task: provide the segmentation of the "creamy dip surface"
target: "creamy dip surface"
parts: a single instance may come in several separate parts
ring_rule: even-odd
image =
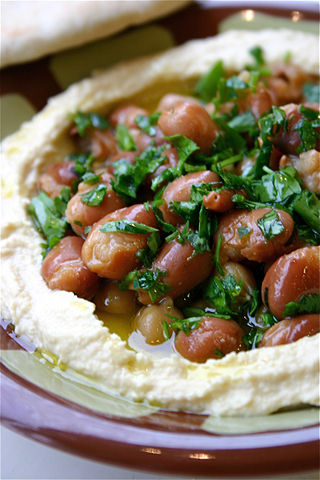
[[[98,382],[102,390],[123,395],[134,401],[145,401],[165,408],[196,412],[208,412],[215,415],[255,415],[272,413],[281,408],[304,404],[319,405],[319,334],[286,345],[231,353],[220,359],[210,359],[202,364],[193,363],[176,354],[160,355],[128,348],[127,343],[108,329],[95,313],[95,305],[69,292],[49,289],[41,275],[43,239],[36,230],[26,210],[37,191],[38,178],[48,165],[61,161],[72,152],[72,142],[68,134],[71,124],[68,114],[75,111],[94,112],[106,115],[118,105],[128,100],[151,109],[166,92],[176,91],[187,94],[191,91],[197,79],[221,58],[227,71],[238,72],[250,61],[248,49],[261,44],[267,64],[282,60],[289,51],[292,63],[302,67],[307,73],[317,75],[319,70],[319,58],[316,39],[312,34],[282,30],[266,30],[259,32],[231,31],[213,38],[193,41],[162,54],[127,62],[104,72],[99,72],[50,100],[46,108],[4,141],[1,169],[2,185],[1,250],[2,273],[1,278],[2,300],[2,318],[15,324],[16,335],[26,335],[38,348],[51,352],[71,368],[83,373]]]

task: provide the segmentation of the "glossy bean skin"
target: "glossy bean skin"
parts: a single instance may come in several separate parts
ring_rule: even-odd
[[[165,294],[174,299],[187,292],[206,279],[212,271],[213,265],[211,259],[212,253],[208,251],[202,254],[198,254],[191,258],[194,252],[193,247],[187,242],[183,245],[174,240],[163,245],[152,265],[153,270],[157,268],[161,271],[166,271],[167,275],[162,278],[160,281],[170,286],[170,290]],[[146,291],[140,290],[138,294],[138,299],[142,304],[147,305],[151,303],[148,293]]]
[[[301,248],[281,257],[273,263],[267,272],[262,283],[262,299],[265,304],[277,318],[282,319],[284,315],[285,306],[290,302],[299,302],[302,296],[313,294],[320,294],[320,246],[313,246]]]
[[[171,211],[169,207],[171,202],[176,201],[180,202],[183,201],[188,201],[190,197],[192,186],[196,184],[215,182],[219,185],[219,177],[214,172],[207,170],[203,171],[195,172],[182,176],[178,178],[169,184],[163,193],[164,204],[160,206],[165,221],[174,225],[178,225],[184,222],[178,215]]]
[[[311,336],[320,332],[320,314],[304,314],[299,316],[291,318],[286,318],[280,321],[271,327],[265,332],[259,345],[259,347],[268,347],[292,343],[306,336]]]
[[[104,198],[101,204],[96,206],[89,206],[82,202],[81,198],[83,194],[87,193],[96,188],[98,184],[91,186],[89,184],[83,183],[79,184],[78,191],[70,200],[68,203],[66,211],[66,217],[72,228],[76,234],[85,238],[85,232],[84,234],[85,227],[92,225],[106,215],[116,210],[123,208],[125,205],[124,201],[115,193],[111,186],[111,180],[113,177],[108,173],[104,173],[101,177],[99,184],[107,186],[107,190]],[[77,224],[78,221],[81,225]]]
[[[105,130],[93,129],[88,129],[85,138],[80,137],[76,137],[76,143],[78,143],[82,151],[89,152],[93,155],[95,159],[101,160],[105,160],[118,152],[118,147],[116,138],[114,134],[110,128]]]
[[[138,115],[148,115],[148,112],[144,109],[132,104],[126,104],[128,105],[123,105],[114,110],[109,117],[111,124],[115,127],[120,124],[124,125],[128,128],[137,128],[137,124],[136,124],[135,120]]]
[[[133,327],[143,335],[146,343],[151,345],[160,344],[167,340],[164,335],[162,322],[170,323],[172,320],[167,315],[173,316],[182,320],[183,316],[179,310],[173,306],[173,302],[171,298],[165,298],[157,305],[152,305],[141,308],[137,314],[133,322]],[[169,329],[170,337],[173,330]]]
[[[151,210],[147,212],[143,204],[139,204],[129,207],[123,208],[107,215],[97,222],[96,222],[84,243],[82,250],[82,257],[84,262],[90,270],[105,278],[120,280],[128,273],[139,266],[139,262],[136,255],[139,250],[147,246],[148,234],[131,234],[118,232],[110,233],[105,233],[100,231],[101,226],[108,222],[124,219],[132,220],[152,227],[156,227],[156,220]]]
[[[271,108],[273,104],[273,100],[269,90],[259,81],[255,93],[249,92],[241,99],[237,102],[239,111],[239,113],[244,113],[249,109],[257,121],[261,115],[266,112]]]
[[[184,357],[191,361],[199,363],[203,363],[210,358],[218,359],[222,356],[232,352],[238,352],[246,349],[241,339],[244,335],[244,331],[235,321],[218,318],[207,317],[202,317],[199,327],[187,335],[180,330],[175,339],[175,349]]]
[[[160,128],[165,136],[170,136],[180,134],[187,137],[198,145],[201,152],[208,153],[213,142],[217,135],[217,128],[205,108],[196,103],[186,103],[177,103],[175,107],[170,110],[162,112],[158,122]]]
[[[287,63],[281,63],[283,62],[272,65],[273,75],[266,79],[267,84],[274,97],[274,103],[278,105],[283,105],[292,102],[298,103],[300,101],[302,94],[302,88],[308,77],[306,73],[301,70],[298,66]]]
[[[135,313],[137,309],[137,305],[135,292],[127,290],[120,290],[117,282],[111,281],[105,283],[101,286],[94,299],[94,303],[96,304],[97,310],[116,315],[120,314],[130,315]]]
[[[199,103],[195,98],[183,95],[171,93],[167,93],[169,94],[164,95],[161,99],[156,110],[160,112],[164,111],[168,111],[176,107],[176,105],[180,104],[181,103],[188,103],[199,104]]]
[[[83,241],[80,237],[72,236],[67,236],[62,239],[47,255],[43,262],[41,272],[44,279],[50,289],[66,290],[74,293],[83,298],[90,299],[94,296],[99,286],[99,279],[97,275],[89,270],[84,264],[81,257],[81,252]]]
[[[216,191],[212,191],[207,195],[203,197],[203,203],[206,208],[213,211],[221,213],[227,212],[233,208],[234,204],[232,201],[232,197],[236,192],[233,190],[221,190],[220,192]]]
[[[79,178],[74,169],[74,162],[69,161],[65,161],[56,163],[50,166],[44,174],[40,175],[39,180],[39,187],[52,198],[59,196],[62,188],[66,186],[72,187],[74,182]]]
[[[229,260],[239,262],[245,259],[258,262],[265,262],[273,260],[285,252],[285,246],[293,233],[294,225],[292,217],[287,213],[281,210],[276,209],[279,218],[285,229],[279,234],[267,241],[256,222],[272,209],[268,208],[264,208],[255,210],[238,210],[225,214],[219,222],[218,230],[215,238],[217,240],[219,233],[222,237],[220,253],[221,261],[224,263]],[[250,232],[246,235],[240,238],[238,228],[245,227],[250,228]]]
[[[299,132],[296,128],[297,124],[303,117],[299,110],[299,105],[293,104],[284,105],[281,109],[285,111],[286,116],[288,120],[287,130],[280,130],[272,139],[273,144],[278,150],[284,154],[291,155],[298,155],[297,149],[301,145],[301,141],[300,137]],[[318,134],[318,138],[316,146],[316,150],[320,150],[320,128],[317,129]]]

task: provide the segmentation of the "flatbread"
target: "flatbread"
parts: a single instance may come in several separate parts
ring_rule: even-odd
[[[137,1],[129,0],[107,1],[29,1],[3,1],[1,7],[2,12],[1,37],[1,52],[0,67],[33,60],[54,52],[81,45],[88,42],[114,34],[130,26],[141,24],[165,15],[188,4],[192,0],[143,0]]]

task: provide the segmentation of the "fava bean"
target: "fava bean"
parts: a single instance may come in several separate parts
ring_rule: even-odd
[[[262,299],[264,303],[278,319],[284,318],[284,311],[287,304],[291,302],[299,302],[302,296],[306,296],[312,294],[320,294],[320,246],[314,246],[301,248],[281,257],[272,264],[265,276],[262,285]]]
[[[111,180],[113,177],[108,173],[104,173],[101,177],[99,183],[92,186],[86,183],[79,184],[78,193],[74,195],[68,203],[66,211],[66,216],[67,220],[71,225],[76,234],[85,238],[85,232],[84,234],[85,227],[92,225],[107,214],[124,207],[125,206],[124,202],[114,191],[111,186]],[[82,201],[82,195],[95,189],[99,185],[106,185],[107,189],[103,200],[98,206],[90,206]]]
[[[158,122],[160,128],[165,136],[170,136],[179,134],[187,137],[198,145],[201,151],[205,153],[209,152],[211,146],[217,135],[217,128],[205,108],[198,104],[185,102],[183,103],[176,104],[174,108],[170,110],[162,112]]]
[[[189,360],[195,362],[202,363],[211,358],[218,359],[231,352],[238,352],[246,349],[241,339],[244,335],[244,331],[235,321],[218,318],[207,317],[203,317],[199,326],[188,335],[180,330],[175,339],[175,347],[178,353]]]
[[[109,233],[101,232],[100,229],[105,223],[123,219],[132,220],[152,227],[156,227],[156,221],[152,211],[147,212],[143,204],[138,204],[130,207],[120,209],[107,215],[97,222],[96,222],[84,243],[82,250],[82,257],[84,262],[90,270],[105,278],[120,280],[128,273],[139,266],[139,261],[136,254],[141,249],[147,246],[148,234],[131,234],[119,232]]]
[[[286,318],[273,325],[265,332],[259,345],[259,347],[267,347],[292,343],[303,337],[315,335],[320,332],[320,314],[305,314],[291,318]]]
[[[78,180],[79,178],[74,169],[74,162],[68,161],[63,162],[55,163],[48,168],[46,172],[42,174],[39,178],[39,183],[40,189],[44,191],[48,195],[52,198],[59,196],[62,188],[66,186],[72,187],[74,182]]]
[[[173,299],[187,292],[207,278],[212,271],[213,265],[211,261],[212,253],[208,251],[202,254],[198,254],[192,257],[194,250],[189,241],[183,245],[176,240],[174,240],[163,245],[152,265],[153,270],[157,268],[161,271],[166,271],[167,275],[160,280],[171,287],[167,294]],[[146,305],[151,303],[150,298],[147,292],[139,289],[138,298],[141,303]]]
[[[191,200],[190,199],[191,190],[193,185],[197,184],[215,182],[219,185],[219,177],[214,172],[207,170],[203,171],[195,172],[184,175],[171,182],[164,191],[163,196],[165,203],[160,206],[165,221],[174,225],[183,223],[183,220],[176,214],[170,210],[170,203],[177,200],[178,202]]]
[[[111,122],[112,126],[116,127],[118,124],[124,125],[128,128],[137,128],[137,123],[135,122],[137,115],[142,115],[147,116],[148,112],[144,109],[132,104],[126,104],[128,105],[123,105],[114,110],[109,117]]]
[[[285,245],[292,235],[294,227],[294,223],[292,217],[287,213],[281,210],[276,210],[278,217],[284,228],[282,232],[267,241],[257,222],[260,219],[271,210],[269,207],[255,210],[240,210],[231,212],[224,215],[220,220],[216,237],[220,234],[222,238],[220,253],[222,263],[231,260],[237,262],[241,261],[246,258],[246,259],[258,262],[267,262],[281,255],[285,250]],[[239,228],[244,228],[248,229],[248,233],[242,236],[239,233]]]
[[[97,275],[89,270],[84,264],[81,258],[81,249],[84,241],[79,237],[73,236],[67,236],[62,239],[47,255],[43,262],[41,272],[44,279],[50,289],[66,290],[74,293],[81,297],[88,299],[92,298],[98,289],[99,283],[99,279]]]

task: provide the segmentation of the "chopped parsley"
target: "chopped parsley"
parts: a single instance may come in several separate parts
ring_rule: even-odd
[[[161,282],[161,278],[167,275],[167,271],[160,271],[158,268],[153,270],[149,270],[141,271],[135,270],[129,273],[119,285],[119,289],[127,289],[132,282],[132,288],[135,290],[142,290],[147,291],[148,294],[152,303],[156,302],[160,298],[164,296],[171,288],[168,284]]]
[[[291,316],[291,317],[306,313],[320,313],[320,294],[312,294],[307,296],[302,296],[298,302],[289,302],[286,306],[283,313],[284,316]]]
[[[32,199],[31,203],[28,208],[28,212],[30,213],[37,228],[46,239],[46,243],[42,244],[44,249],[43,256],[45,256],[66,234],[68,224],[64,216],[65,210],[70,197],[70,187],[64,187],[61,192],[60,196],[56,197],[52,199],[43,191]]]
[[[160,112],[156,112],[148,116],[144,115],[138,115],[135,120],[135,122],[143,132],[144,132],[150,136],[155,136],[157,132],[155,125],[156,125],[161,114]]]
[[[128,129],[125,125],[119,124],[116,129],[116,139],[118,143],[120,149],[124,151],[137,151],[137,146],[135,142],[131,136]]]
[[[314,84],[310,82],[307,82],[303,87],[302,91],[304,96],[307,101],[307,102],[316,103],[320,103],[320,85],[318,84]]]
[[[81,202],[89,206],[99,206],[103,201],[105,197],[107,190],[107,186],[103,184],[99,185],[93,189],[85,193],[80,196],[81,200]]]
[[[100,231],[106,233],[116,232],[134,234],[143,234],[157,232],[158,229],[149,226],[132,220],[122,219],[123,220],[111,221],[106,223],[100,227]]]
[[[257,224],[264,236],[267,241],[282,233],[284,231],[284,227],[276,211],[272,210],[266,213],[263,217],[257,220]]]
[[[95,128],[100,130],[104,130],[109,127],[109,123],[107,119],[96,113],[85,113],[77,111],[69,116],[74,122],[77,129],[78,133],[81,137],[85,137],[87,132],[87,128]]]

